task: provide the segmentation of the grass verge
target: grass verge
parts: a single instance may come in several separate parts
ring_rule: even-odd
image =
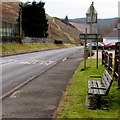
[[[109,93],[107,97],[105,97],[109,102],[108,101],[109,107],[109,109],[107,110],[91,110],[86,108],[86,101],[87,91],[88,89],[87,82],[89,78],[88,76],[93,75],[102,75],[104,71],[104,69],[101,62],[101,59],[99,59],[99,69],[95,68],[96,66],[96,60],[94,59],[91,60],[91,63],[89,58],[87,61],[87,67],[88,67],[85,71],[81,71],[81,70],[83,67],[83,61],[77,70],[74,76],[70,82],[70,83],[67,88],[65,93],[64,94],[57,111],[56,112],[55,117],[58,118],[85,118],[89,119],[100,118],[109,118],[114,119],[114,118],[118,119],[120,104],[119,96],[118,96],[119,91],[117,89],[117,81],[113,81],[113,83]]]
[[[0,48],[2,51],[0,53],[1,53],[0,56],[3,56],[12,55],[25,53],[34,52],[45,50],[47,50],[59,48],[63,48],[75,46],[74,44],[60,44],[46,43],[34,43],[24,44],[20,44],[12,43],[14,44],[10,43],[12,44],[0,44]]]

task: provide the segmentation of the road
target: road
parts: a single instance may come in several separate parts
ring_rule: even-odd
[[[0,66],[2,66],[2,94],[1,98],[6,96],[7,95],[11,92],[13,91],[18,87],[22,85],[27,81],[33,80],[35,77],[39,75],[45,71],[49,69],[61,61],[63,61],[65,60],[72,55],[75,54],[80,51],[83,47],[71,47],[73,48],[68,48],[58,49],[46,51],[32,53],[17,55],[12,56],[4,57],[0,59]]]

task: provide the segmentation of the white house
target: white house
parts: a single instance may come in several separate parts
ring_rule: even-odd
[[[111,33],[110,33],[104,37],[103,38],[103,42],[105,43],[116,42],[120,42],[120,37],[119,39],[120,33],[120,28],[119,30],[120,24],[118,24],[118,28],[114,28]]]

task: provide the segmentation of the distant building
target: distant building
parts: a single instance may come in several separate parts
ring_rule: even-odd
[[[113,28],[112,32],[111,32],[107,35],[104,37],[103,38],[103,42],[106,43],[115,42],[119,42],[119,38],[118,35],[120,34],[118,29],[117,28]]]
[[[17,19],[19,15],[19,5],[20,1],[18,2],[0,2],[0,8],[2,11],[1,10],[2,16],[1,18],[0,16],[0,38],[1,36],[2,40],[0,40],[0,42],[7,42],[16,41],[16,40],[19,35],[19,25],[17,21]]]
[[[69,24],[69,20],[67,15],[66,14],[65,22]]]
[[[4,21],[2,21],[0,20],[2,25],[0,27],[0,36],[5,36],[3,37],[8,36],[19,36],[19,25],[16,23],[12,23]]]
[[[67,14],[64,20],[62,20],[65,24],[69,25],[70,24],[69,21]]]

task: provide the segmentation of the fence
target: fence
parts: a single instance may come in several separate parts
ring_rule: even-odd
[[[114,65],[115,63],[114,68],[114,75],[115,79],[119,80],[118,81],[118,87],[120,90],[120,43],[119,41],[116,45],[115,54],[115,60]]]
[[[105,66],[109,73],[113,73],[111,72],[114,71],[112,63],[113,63],[113,57],[112,53],[107,54],[109,53],[107,51],[106,53],[103,49],[102,54],[102,64]]]
[[[24,37],[23,42],[26,43],[51,43],[60,44],[65,43],[63,44],[68,43],[72,44],[71,43],[70,41],[64,41],[54,40],[46,38],[36,38],[28,37]]]
[[[112,53],[107,54],[109,53],[108,52],[102,51],[102,63],[111,75],[112,71],[113,72],[113,76],[114,80],[118,80],[118,88],[120,88],[120,42],[116,43],[115,55],[114,62],[114,67],[113,64],[113,57]]]

